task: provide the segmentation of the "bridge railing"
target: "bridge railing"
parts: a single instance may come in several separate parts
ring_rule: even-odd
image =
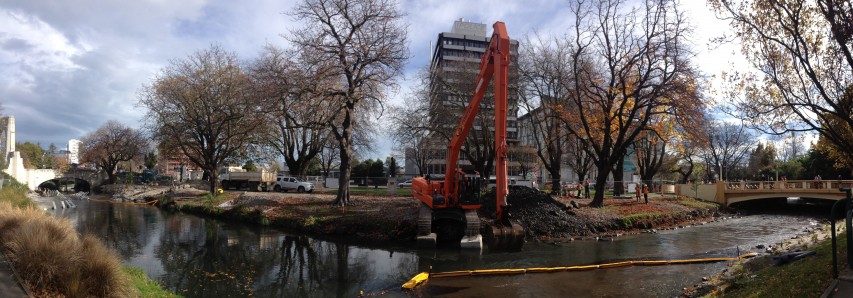
[[[853,186],[853,180],[789,180],[785,181],[725,181],[724,186],[726,191],[741,192],[779,190],[789,190],[812,191],[824,190],[836,192],[840,188],[848,188]]]

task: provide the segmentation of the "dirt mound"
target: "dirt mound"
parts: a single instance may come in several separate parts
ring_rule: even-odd
[[[553,199],[549,194],[525,187],[511,187],[507,199],[509,206],[509,215],[511,220],[523,226],[525,230],[527,240],[550,238],[566,238],[572,235],[588,235],[586,224],[581,223],[570,208]],[[483,204],[480,210],[480,217],[488,220],[493,219],[495,214],[496,194],[493,189],[483,196]]]

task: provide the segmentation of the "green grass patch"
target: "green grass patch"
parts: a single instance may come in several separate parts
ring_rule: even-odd
[[[29,190],[27,186],[16,181],[4,173],[4,180],[8,181],[11,180],[11,184],[3,185],[0,191],[0,202],[6,202],[10,203],[13,207],[20,208],[29,207],[33,206],[32,200],[25,195]]]
[[[128,276],[133,287],[139,290],[140,297],[182,297],[162,288],[158,283],[150,279],[143,270],[129,266],[125,266],[123,269],[124,273]]]
[[[825,288],[830,284],[832,277],[832,265],[831,240],[827,239],[808,250],[815,250],[818,254],[780,266],[773,266],[757,271],[750,271],[747,264],[745,269],[738,270],[733,281],[731,281],[728,287],[719,293],[712,294],[705,297],[820,297]],[[838,238],[838,267],[840,271],[847,266],[846,251],[846,240],[842,231]]]
[[[629,215],[622,218],[623,223],[625,227],[633,226],[634,223],[641,220],[652,219],[668,216],[668,214],[659,212],[653,213],[641,213]]]
[[[718,204],[710,202],[703,201],[690,198],[685,198],[685,199],[677,201],[678,204],[690,207],[699,208],[713,208],[718,206]]]

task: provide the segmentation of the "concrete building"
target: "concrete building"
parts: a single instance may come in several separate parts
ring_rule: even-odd
[[[480,61],[490,42],[486,24],[470,22],[462,19],[455,21],[451,31],[439,33],[436,44],[432,50],[430,66],[431,71],[430,86],[430,120],[434,126],[441,127],[451,132],[457,125],[466,106],[470,100],[475,86],[475,80],[479,71]],[[511,63],[509,69],[507,136],[507,143],[511,145],[518,143],[517,115],[518,111],[517,74],[517,65],[518,41],[511,40]],[[428,143],[431,150],[426,165],[425,174],[444,174],[447,154],[447,141],[444,137],[435,136]],[[479,112],[486,120],[483,125],[475,124],[474,130],[493,134],[494,126],[493,116],[494,110],[492,88],[484,96]],[[407,175],[418,174],[407,156],[405,167]],[[512,177],[518,175],[517,164],[509,163],[509,173]],[[463,167],[470,164],[463,155],[458,164]]]
[[[70,164],[79,164],[80,158],[79,154],[80,150],[79,149],[82,142],[80,140],[72,139],[68,141],[68,150],[67,148],[68,156],[68,160]]]

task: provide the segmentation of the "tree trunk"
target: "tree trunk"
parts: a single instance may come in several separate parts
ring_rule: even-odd
[[[344,111],[345,115],[340,127],[342,132],[340,134],[334,133],[339,143],[340,157],[340,172],[338,192],[334,204],[340,206],[344,206],[348,205],[350,196],[349,189],[349,180],[351,176],[351,169],[350,162],[352,155],[351,130],[352,132],[352,110],[355,106],[349,103]]]
[[[216,195],[218,192],[217,193],[218,183],[218,178],[216,175],[208,174],[209,173],[215,173],[215,170],[205,169],[202,171],[206,174],[208,183],[209,183],[209,188],[210,194]]]
[[[621,196],[624,192],[625,183],[623,175],[624,163],[624,158],[620,158],[616,165],[612,168],[612,172],[614,183],[614,191],[613,196]]]
[[[595,189],[596,192],[592,202],[590,203],[590,207],[602,207],[603,205],[604,194],[608,175],[606,174],[610,171],[610,167],[606,162],[603,161],[596,163],[598,175],[596,178],[596,182]]]
[[[556,175],[556,176],[552,174],[552,178],[551,183],[552,187],[551,191],[552,193],[556,193],[560,191],[561,189],[560,179],[560,175]]]

